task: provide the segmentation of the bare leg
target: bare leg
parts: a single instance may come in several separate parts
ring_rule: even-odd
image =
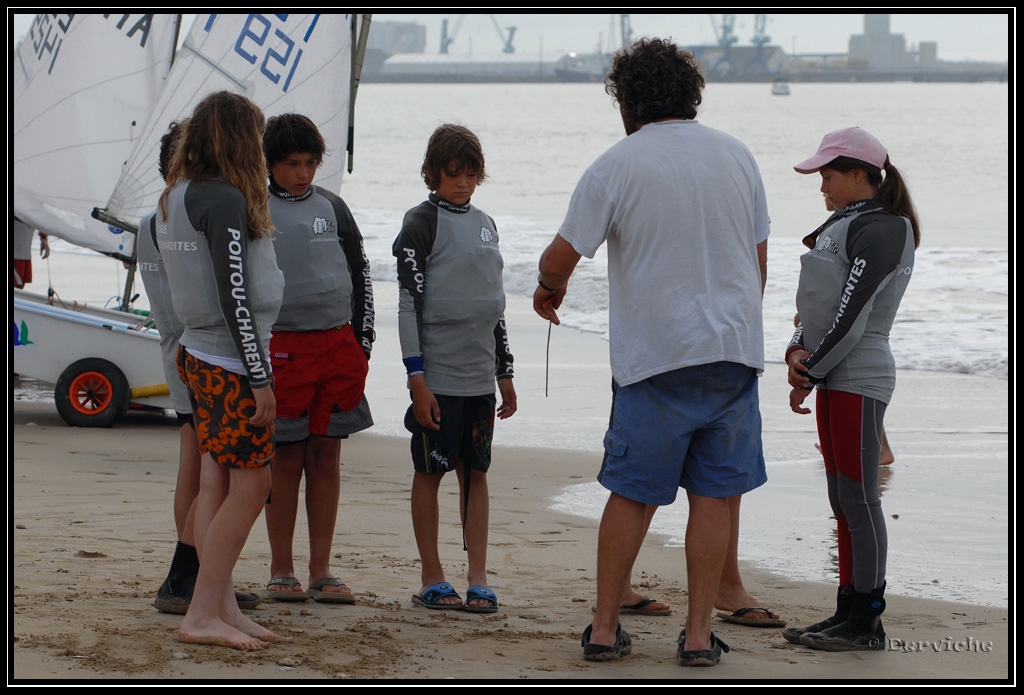
[[[297,513],[299,488],[302,476],[307,442],[281,445],[276,450],[271,468],[271,503],[265,505],[265,514],[269,541],[272,555],[271,566],[271,578],[295,576],[293,553],[293,544]],[[298,585],[290,589],[284,585],[267,586],[268,591],[287,591],[302,592],[303,588]]]
[[[468,558],[468,581],[470,586],[488,586],[486,574],[486,562],[489,516],[489,493],[486,473],[470,469],[470,498],[467,510],[464,493],[464,465],[458,465],[457,470],[460,486],[460,512],[466,520],[465,527],[465,536]],[[468,604],[474,606],[490,606],[490,601],[478,598]]]
[[[592,623],[591,644],[613,646],[616,641],[616,632],[619,622],[619,606],[624,586],[628,585],[631,569],[643,540],[646,526],[649,521],[648,506],[611,493],[603,514],[599,530],[597,561],[597,605]]]
[[[438,493],[443,475],[414,472],[411,496],[411,505],[413,528],[421,563],[421,592],[431,585],[445,581],[444,571],[439,557],[438,540],[439,526]],[[462,602],[452,597],[445,597],[438,600],[440,604],[458,604]]]
[[[632,606],[645,599],[646,596],[634,590],[630,584],[628,577],[624,587],[620,603],[620,607],[627,607]],[[658,508],[657,505],[648,505],[645,514],[643,531],[645,538],[654,515]],[[658,611],[670,610],[672,607],[665,603],[656,601],[647,605],[646,609]]]
[[[340,497],[340,457],[341,439],[311,435],[306,444],[305,459],[305,501],[310,541],[309,582],[334,575],[330,572],[330,558]],[[353,593],[347,586],[325,586],[320,590],[335,593]]]
[[[894,455],[889,444],[884,427],[882,430],[882,437],[880,455],[879,465],[891,465],[894,461]]]
[[[194,529],[194,504],[199,493],[201,465],[197,436],[194,428],[189,424],[183,424],[179,429],[179,463],[173,503],[175,524],[179,541],[191,546],[195,546]]]
[[[685,623],[686,637],[684,648],[689,651],[710,648],[711,624],[711,613],[728,552],[731,530],[730,504],[728,498],[713,498],[700,496],[688,492],[689,512],[685,540],[689,603],[687,619]]]
[[[216,464],[208,453],[202,457],[200,490],[196,512],[196,537],[200,560],[200,568],[192,600],[179,628],[179,640],[183,642],[218,645],[244,650],[262,649],[267,642],[249,635],[224,621],[222,615],[232,616],[238,610],[233,591],[232,572],[252,526],[259,514],[270,488],[270,468],[252,469],[225,469]]]
[[[760,603],[745,589],[740,572],[738,560],[738,553],[741,495],[728,498],[730,519],[730,533],[728,549],[718,589],[714,603],[714,608],[731,613],[746,607],[760,607]],[[772,614],[771,618],[778,618],[777,614]]]

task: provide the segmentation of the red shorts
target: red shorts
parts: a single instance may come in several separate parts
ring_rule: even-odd
[[[32,261],[29,259],[13,259],[13,265],[16,278],[13,283],[14,287],[20,288],[27,284],[32,282]],[[20,284],[17,283],[20,278]]]
[[[322,331],[276,332],[272,334],[270,349],[277,401],[277,426],[278,438],[281,443],[301,442],[310,435],[325,436],[340,436],[347,433],[335,433],[331,431],[332,414],[346,413],[358,407],[363,396],[368,369],[368,360],[356,338],[351,323],[341,327]]]
[[[210,454],[218,465],[227,468],[259,468],[267,465],[272,461],[275,451],[275,426],[255,427],[248,421],[255,412],[256,403],[247,377],[205,362],[188,353],[183,346],[178,348],[177,363],[179,375],[188,388],[200,453]]]

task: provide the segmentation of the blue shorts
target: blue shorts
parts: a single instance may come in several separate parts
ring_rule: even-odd
[[[490,465],[496,402],[496,396],[492,394],[477,396],[450,396],[434,394],[441,412],[440,430],[426,430],[417,423],[411,405],[406,414],[404,424],[411,433],[411,452],[415,471],[422,473],[442,474],[455,469],[455,461],[462,461],[466,468],[486,473]]]
[[[633,501],[660,506],[674,503],[679,486],[698,496],[721,498],[743,494],[765,483],[767,479],[761,439],[762,430],[756,370],[728,361],[673,370],[621,388],[614,382],[611,422],[604,441],[605,454],[598,480],[610,491]]]

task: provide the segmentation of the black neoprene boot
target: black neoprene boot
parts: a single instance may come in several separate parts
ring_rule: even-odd
[[[186,614],[190,604],[199,568],[199,561],[196,548],[178,541],[168,575],[159,588],[153,605],[162,612],[182,615]],[[239,608],[248,609],[256,607],[261,601],[256,593],[235,591],[235,597]]]
[[[844,622],[819,632],[811,632],[803,634],[800,639],[800,643],[809,647],[826,651],[859,651],[863,650],[880,651],[886,647],[886,638],[880,617],[886,606],[883,596],[885,585],[868,593],[854,592],[849,618]]]
[[[849,616],[853,595],[853,585],[840,585],[837,591],[837,607],[834,615],[806,627],[788,627],[782,631],[782,635],[787,641],[799,645],[801,636],[806,633],[816,633],[835,626],[845,621]]]
[[[163,612],[183,615],[187,612],[194,589],[196,578],[199,568],[199,559],[195,547],[179,541],[176,545],[170,568],[167,577],[158,590],[153,606]]]

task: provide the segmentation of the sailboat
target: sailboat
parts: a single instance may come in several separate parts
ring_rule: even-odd
[[[85,117],[71,107],[62,118],[30,128],[33,118],[47,118],[50,110],[77,101],[84,78],[76,74],[48,87],[42,75],[74,68],[87,75],[98,70],[95,56],[106,52],[107,43],[71,43],[101,32],[109,15],[73,15],[61,31],[35,32],[19,46],[17,67],[25,76],[23,89],[15,88],[15,213],[30,224],[73,242],[134,264],[134,236],[140,217],[156,207],[163,184],[157,170],[159,140],[171,122],[186,117],[195,105],[210,92],[225,89],[245,94],[270,115],[292,111],[306,114],[318,124],[330,148],[318,178],[324,186],[339,191],[346,153],[351,171],[354,101],[371,17],[362,14],[360,35],[356,15],[346,14],[199,14],[168,71],[172,49],[168,48],[164,75],[152,74],[139,91],[149,96],[146,113],[132,118],[131,148],[121,147],[116,169],[101,194],[70,194],[74,185],[61,181],[48,192],[63,205],[44,199],[46,180],[27,175],[34,158],[18,142],[31,131],[41,137],[54,128],[76,133],[79,137],[46,161],[52,171],[73,171],[72,153],[90,153],[94,116]],[[96,309],[73,311],[49,305],[45,297],[14,289],[13,340],[14,372],[56,385],[54,397],[59,414],[69,425],[106,427],[115,423],[132,404],[165,408],[171,406],[161,362],[158,333],[133,313]],[[101,63],[108,73],[89,79],[90,91],[121,92],[125,85],[112,86],[114,72],[140,73],[140,66],[125,56],[107,62],[105,54]],[[52,36],[64,41],[50,53],[55,70],[31,60]],[[23,95],[50,89],[54,105],[37,107]],[[90,228],[118,238],[103,244],[85,238],[76,231]],[[178,15],[152,15],[153,26],[165,17],[169,23]],[[129,309],[130,279],[121,308]]]

